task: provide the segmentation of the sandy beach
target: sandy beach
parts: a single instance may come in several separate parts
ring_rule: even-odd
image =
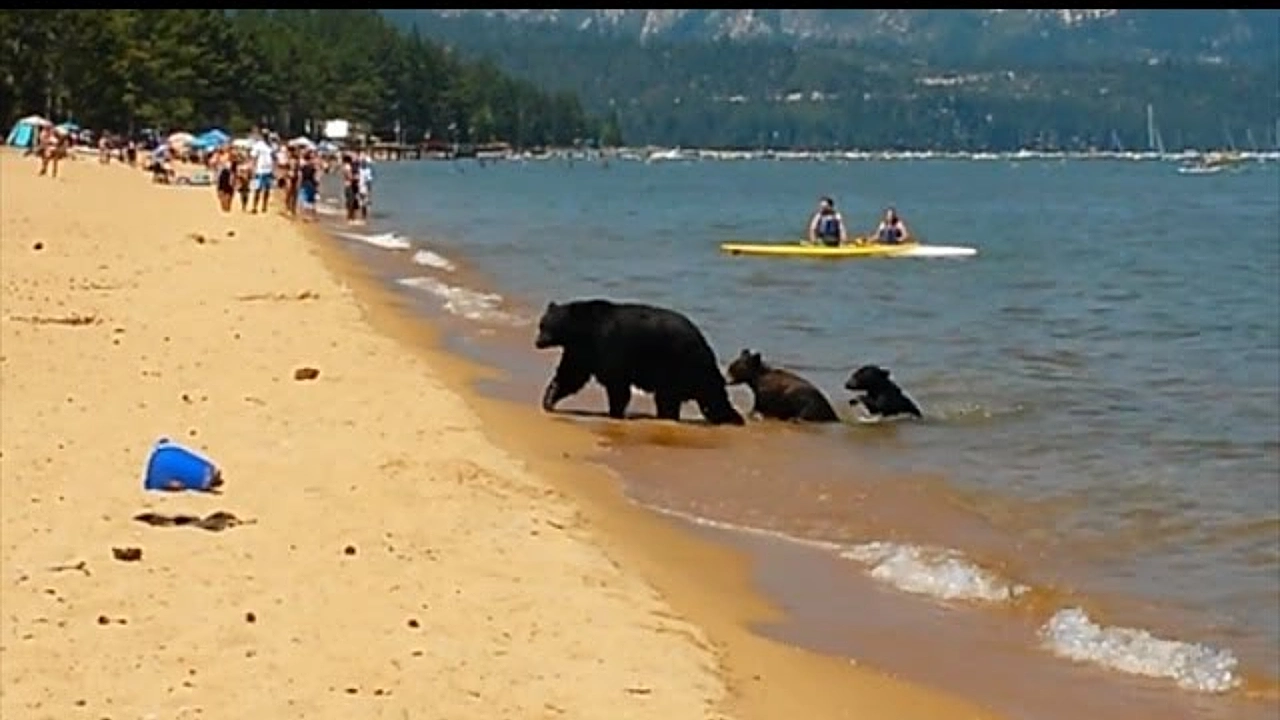
[[[431,329],[413,326],[319,234],[278,217],[219,213],[211,188],[157,187],[140,171],[83,160],[65,164],[60,179],[36,177],[34,161],[0,153],[0,414],[2,610],[0,716],[7,718],[610,718],[980,718],[975,707],[848,664],[763,640],[745,628],[775,612],[746,592],[750,571],[728,550],[697,541],[664,520],[628,505],[583,457],[592,452],[586,434],[467,392],[468,368],[430,348]],[[169,437],[215,459],[227,480],[220,494],[145,492],[141,475],[153,442]],[[206,515],[232,512],[242,523],[216,532],[192,526],[154,527],[135,520],[139,513]],[[116,560],[112,549],[140,548],[138,561]],[[300,367],[319,370],[314,380],[294,379]]]

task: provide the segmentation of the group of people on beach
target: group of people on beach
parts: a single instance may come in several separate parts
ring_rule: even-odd
[[[98,160],[101,164],[108,165],[113,159],[125,163],[131,167],[136,167],[139,149],[137,141],[113,133],[103,132],[97,139]]]
[[[69,124],[56,126],[46,123],[40,125],[33,143],[26,148],[24,157],[35,156],[39,162],[38,176],[58,177],[61,161],[76,158],[77,151],[87,152],[96,147],[98,162],[105,165],[115,161],[136,167],[140,148],[136,141],[104,131],[95,138],[93,133]]]
[[[207,164],[216,175],[215,188],[219,204],[223,212],[230,212],[238,194],[241,211],[255,214],[268,212],[273,189],[283,191],[285,211],[292,217],[299,217],[304,221],[318,220],[317,204],[319,199],[321,177],[335,170],[333,165],[312,147],[282,144],[265,130],[257,130],[247,148],[224,146],[211,154]],[[361,224],[367,220],[372,198],[373,173],[372,160],[365,154],[358,155],[344,154],[340,160],[346,217],[349,224]]]
[[[320,178],[325,169],[323,162],[312,149],[273,143],[266,131],[255,131],[247,148],[226,145],[214,151],[208,161],[209,168],[216,174],[215,189],[219,204],[223,212],[231,212],[235,198],[239,197],[241,211],[253,214],[264,213],[269,209],[272,190],[283,190],[286,210],[291,216],[298,216],[300,208],[302,220],[315,220]]]
[[[308,142],[285,143],[265,128],[259,128],[245,141],[224,144],[210,151],[187,149],[161,140],[148,152],[143,168],[158,183],[186,185],[213,185],[220,210],[231,213],[238,197],[241,213],[265,214],[271,206],[273,191],[283,192],[285,213],[305,221],[317,221],[321,177],[331,173],[340,173],[343,201],[347,224],[361,225],[367,222],[371,210],[374,176],[373,161],[367,152],[345,153],[340,156],[322,152]],[[61,161],[69,156],[77,139],[65,128],[44,125],[27,154],[38,156],[39,174],[57,177]],[[104,132],[97,137],[98,160],[105,164],[115,158],[134,166],[140,148],[138,142]],[[179,176],[178,161],[193,161],[204,167],[189,176]],[[79,142],[94,147],[86,132]]]
[[[851,244],[842,215],[835,209],[835,202],[830,196],[821,198],[817,209],[810,219],[807,240],[809,244],[835,247]],[[869,242],[888,244],[898,244],[912,242],[913,238],[895,208],[889,207],[874,232],[869,236],[860,236],[853,239],[852,244],[865,244]]]

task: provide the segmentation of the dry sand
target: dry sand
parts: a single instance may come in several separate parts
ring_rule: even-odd
[[[698,544],[597,488],[579,498],[569,480],[542,478],[569,465],[514,413],[497,419],[439,364],[368,322],[371,311],[336,274],[332,253],[282,217],[219,214],[211,188],[156,187],[139,171],[82,160],[64,165],[61,179],[36,178],[34,162],[0,153],[0,615],[0,718],[273,718],[593,718],[838,717],[966,718],[980,716],[972,707],[753,636],[737,621],[765,611],[742,593],[743,573],[721,550]],[[220,494],[144,492],[140,478],[151,444],[163,435],[206,453],[223,467],[227,484]],[[221,510],[251,522],[216,533],[193,527],[151,527],[132,519],[140,512],[205,514]],[[142,549],[138,562],[113,560],[113,547]],[[314,381],[294,380],[300,366],[320,370]],[[515,432],[518,442],[495,444],[489,438]],[[723,572],[699,572],[698,563],[715,563]]]

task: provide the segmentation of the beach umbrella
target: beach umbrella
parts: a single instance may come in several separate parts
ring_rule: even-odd
[[[230,135],[219,129],[213,128],[206,131],[199,136],[202,140],[209,142],[217,146],[227,143],[231,140]]]
[[[305,136],[299,136],[290,140],[287,144],[292,147],[315,148],[315,143]]]
[[[71,121],[66,121],[56,126],[56,129],[65,133],[79,132],[82,129],[79,125]]]
[[[212,150],[224,146],[230,141],[230,137],[225,133],[219,130],[214,129],[201,134],[190,141],[190,146],[199,150]]]
[[[195,138],[190,132],[175,132],[168,136],[167,141],[169,145],[181,147],[189,145]]]
[[[39,126],[45,126],[52,125],[52,122],[39,115],[32,114],[19,120],[18,123],[23,124]]]

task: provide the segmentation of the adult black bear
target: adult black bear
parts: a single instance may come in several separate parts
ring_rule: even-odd
[[[550,412],[558,401],[575,393],[594,377],[607,391],[609,416],[616,419],[624,418],[633,386],[653,394],[659,419],[678,420],[682,403],[693,399],[709,423],[743,425],[744,420],[731,403],[714,353],[699,329],[685,316],[672,310],[636,303],[616,303],[601,299],[549,303],[540,321],[535,348],[563,347],[563,355],[542,397],[542,408]]]
[[[764,362],[760,353],[744,349],[726,370],[728,385],[745,384],[751,389],[754,396],[753,412],[767,418],[788,421],[811,422],[837,422],[839,418],[830,403],[819,389],[803,378],[787,370],[772,367]]]
[[[884,418],[900,415],[910,415],[918,418],[922,417],[921,411],[912,399],[906,395],[890,377],[890,371],[875,365],[865,365],[854,371],[845,385],[846,389],[863,394],[850,400],[852,406],[861,403],[870,414]]]

